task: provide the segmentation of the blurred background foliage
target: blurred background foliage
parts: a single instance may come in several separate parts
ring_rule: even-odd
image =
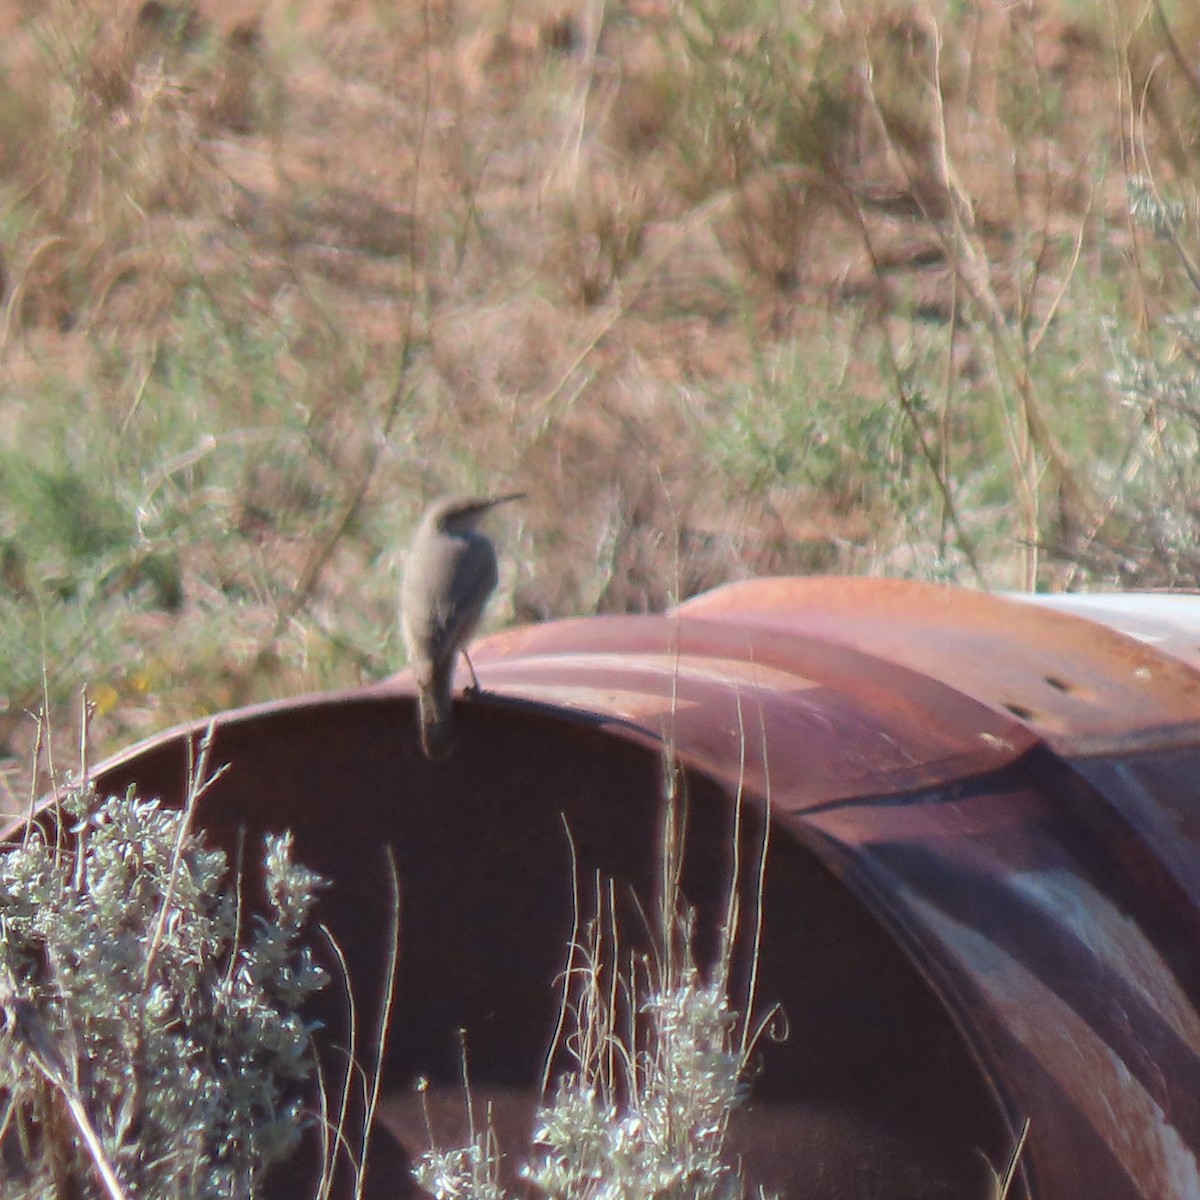
[[[1200,10],[1167,0],[1072,2],[662,0],[176,1],[0,0],[0,749],[3,807],[23,806],[39,718],[69,746],[84,683],[97,709],[92,730],[101,753],[169,724],[254,699],[367,682],[403,666],[394,608],[404,542],[423,503],[442,490],[524,487],[532,498],[497,524],[506,566],[493,622],[657,608],[733,577],[819,571],[921,576],[998,589],[1197,586],[1198,164],[1200,152]]]

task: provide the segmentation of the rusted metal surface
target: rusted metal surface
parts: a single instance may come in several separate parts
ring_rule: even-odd
[[[862,896],[935,985],[1016,1115],[1030,1117],[1034,1131],[1026,1158],[1041,1195],[1200,1196],[1200,1018],[1200,701],[1194,598],[1088,598],[1051,606],[892,580],[756,580],[699,597],[651,629],[635,632],[632,665],[611,650],[623,637],[618,628],[530,629],[492,640],[475,655],[504,692],[608,712],[668,732],[678,752],[735,785],[740,778],[761,794],[770,786],[772,811]],[[1096,1170],[1081,1191],[1081,1154]]]
[[[1160,653],[1177,657],[1192,667],[1200,669],[1200,594],[1158,593],[1105,593],[1101,594],[1036,595],[1016,594],[1013,599],[1058,610],[1102,624],[1148,645]]]
[[[946,684],[963,696],[1010,713],[1065,754],[1129,751],[1177,740],[1189,743],[1200,707],[1200,677],[1191,666],[1107,625],[1073,616],[1066,606],[1037,605],[946,586],[887,580],[814,579],[752,582],[722,589],[684,605],[680,612],[697,618],[799,632],[899,663]],[[1159,612],[1163,597],[1153,597],[1147,607]]]
[[[604,717],[640,730],[656,740],[673,741],[689,761],[761,795],[770,792],[776,806],[789,811],[862,795],[901,793],[1000,768],[1034,745],[1037,737],[1009,713],[994,710],[927,674],[873,652],[839,644],[798,624],[694,615],[685,608],[676,616],[603,618],[532,627],[487,639],[471,653],[484,688],[499,694]]]
[[[664,747],[683,765],[692,804],[685,888],[711,928],[728,871],[729,806],[739,796],[774,828],[765,890],[760,999],[786,1009],[793,1036],[769,1050],[738,1136],[754,1177],[790,1196],[985,1196],[982,1157],[998,1164],[1025,1118],[1032,1126],[1015,1195],[1057,1200],[1200,1198],[1200,683],[1194,598],[1031,602],[900,581],[753,580],[698,597],[668,615],[566,621],[494,635],[471,650],[485,696],[457,702],[458,750],[445,768],[426,763],[417,749],[411,681],[404,675],[356,693],[265,706],[219,717],[213,759],[234,764],[205,798],[199,818],[215,839],[233,845],[240,829],[295,829],[299,856],[336,881],[321,914],[343,946],[367,1028],[379,990],[388,917],[381,845],[394,846],[404,889],[400,1000],[388,1058],[384,1123],[394,1142],[375,1159],[380,1195],[397,1186],[413,1131],[405,1088],[417,1072],[452,1085],[458,1073],[456,1029],[467,1027],[479,1086],[515,1098],[500,1106],[524,1121],[554,1012],[554,980],[570,924],[570,863],[561,828],[566,815],[583,871],[603,870],[646,894],[657,877],[656,832]],[[100,786],[180,798],[193,727],[136,747],[99,768]]]

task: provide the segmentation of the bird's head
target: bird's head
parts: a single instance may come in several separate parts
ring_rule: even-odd
[[[453,495],[442,498],[430,506],[425,519],[441,532],[449,534],[472,532],[480,517],[497,505],[524,498],[525,493],[512,493],[494,497],[481,497],[466,495]]]

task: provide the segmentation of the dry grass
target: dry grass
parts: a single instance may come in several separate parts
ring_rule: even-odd
[[[1126,181],[1140,174],[1189,206],[1195,193],[1198,16],[1184,3],[816,3],[780,13],[758,0],[579,0],[433,0],[412,7],[352,0],[3,3],[0,7],[0,687],[11,807],[21,807],[37,709],[58,711],[87,679],[99,710],[92,730],[106,749],[178,719],[251,699],[373,679],[403,664],[393,616],[398,551],[422,502],[441,488],[521,484],[535,496],[506,538],[511,568],[494,620],[651,608],[733,576],[818,569],[934,575],[992,586],[1079,586],[1094,579],[1190,581],[1172,545],[1125,571],[1130,480],[1144,481],[1159,450],[1134,436],[1148,418],[1112,381],[1111,329],[1136,356],[1170,358],[1163,317],[1188,301],[1176,250],[1129,220]]]

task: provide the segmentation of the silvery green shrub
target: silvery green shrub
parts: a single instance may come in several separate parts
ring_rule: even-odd
[[[309,1034],[298,1006],[327,980],[302,938],[321,878],[292,860],[291,834],[267,838],[263,862],[269,914],[249,915],[226,857],[182,825],[185,814],[132,794],[102,800],[79,784],[66,788],[62,819],[76,822],[65,844],[36,827],[0,856],[0,1155],[0,1193],[15,1200],[40,1200],[59,1195],[64,1177],[82,1194],[182,1199],[251,1197],[265,1169],[293,1149],[301,1131],[300,1087],[312,1069]]]

